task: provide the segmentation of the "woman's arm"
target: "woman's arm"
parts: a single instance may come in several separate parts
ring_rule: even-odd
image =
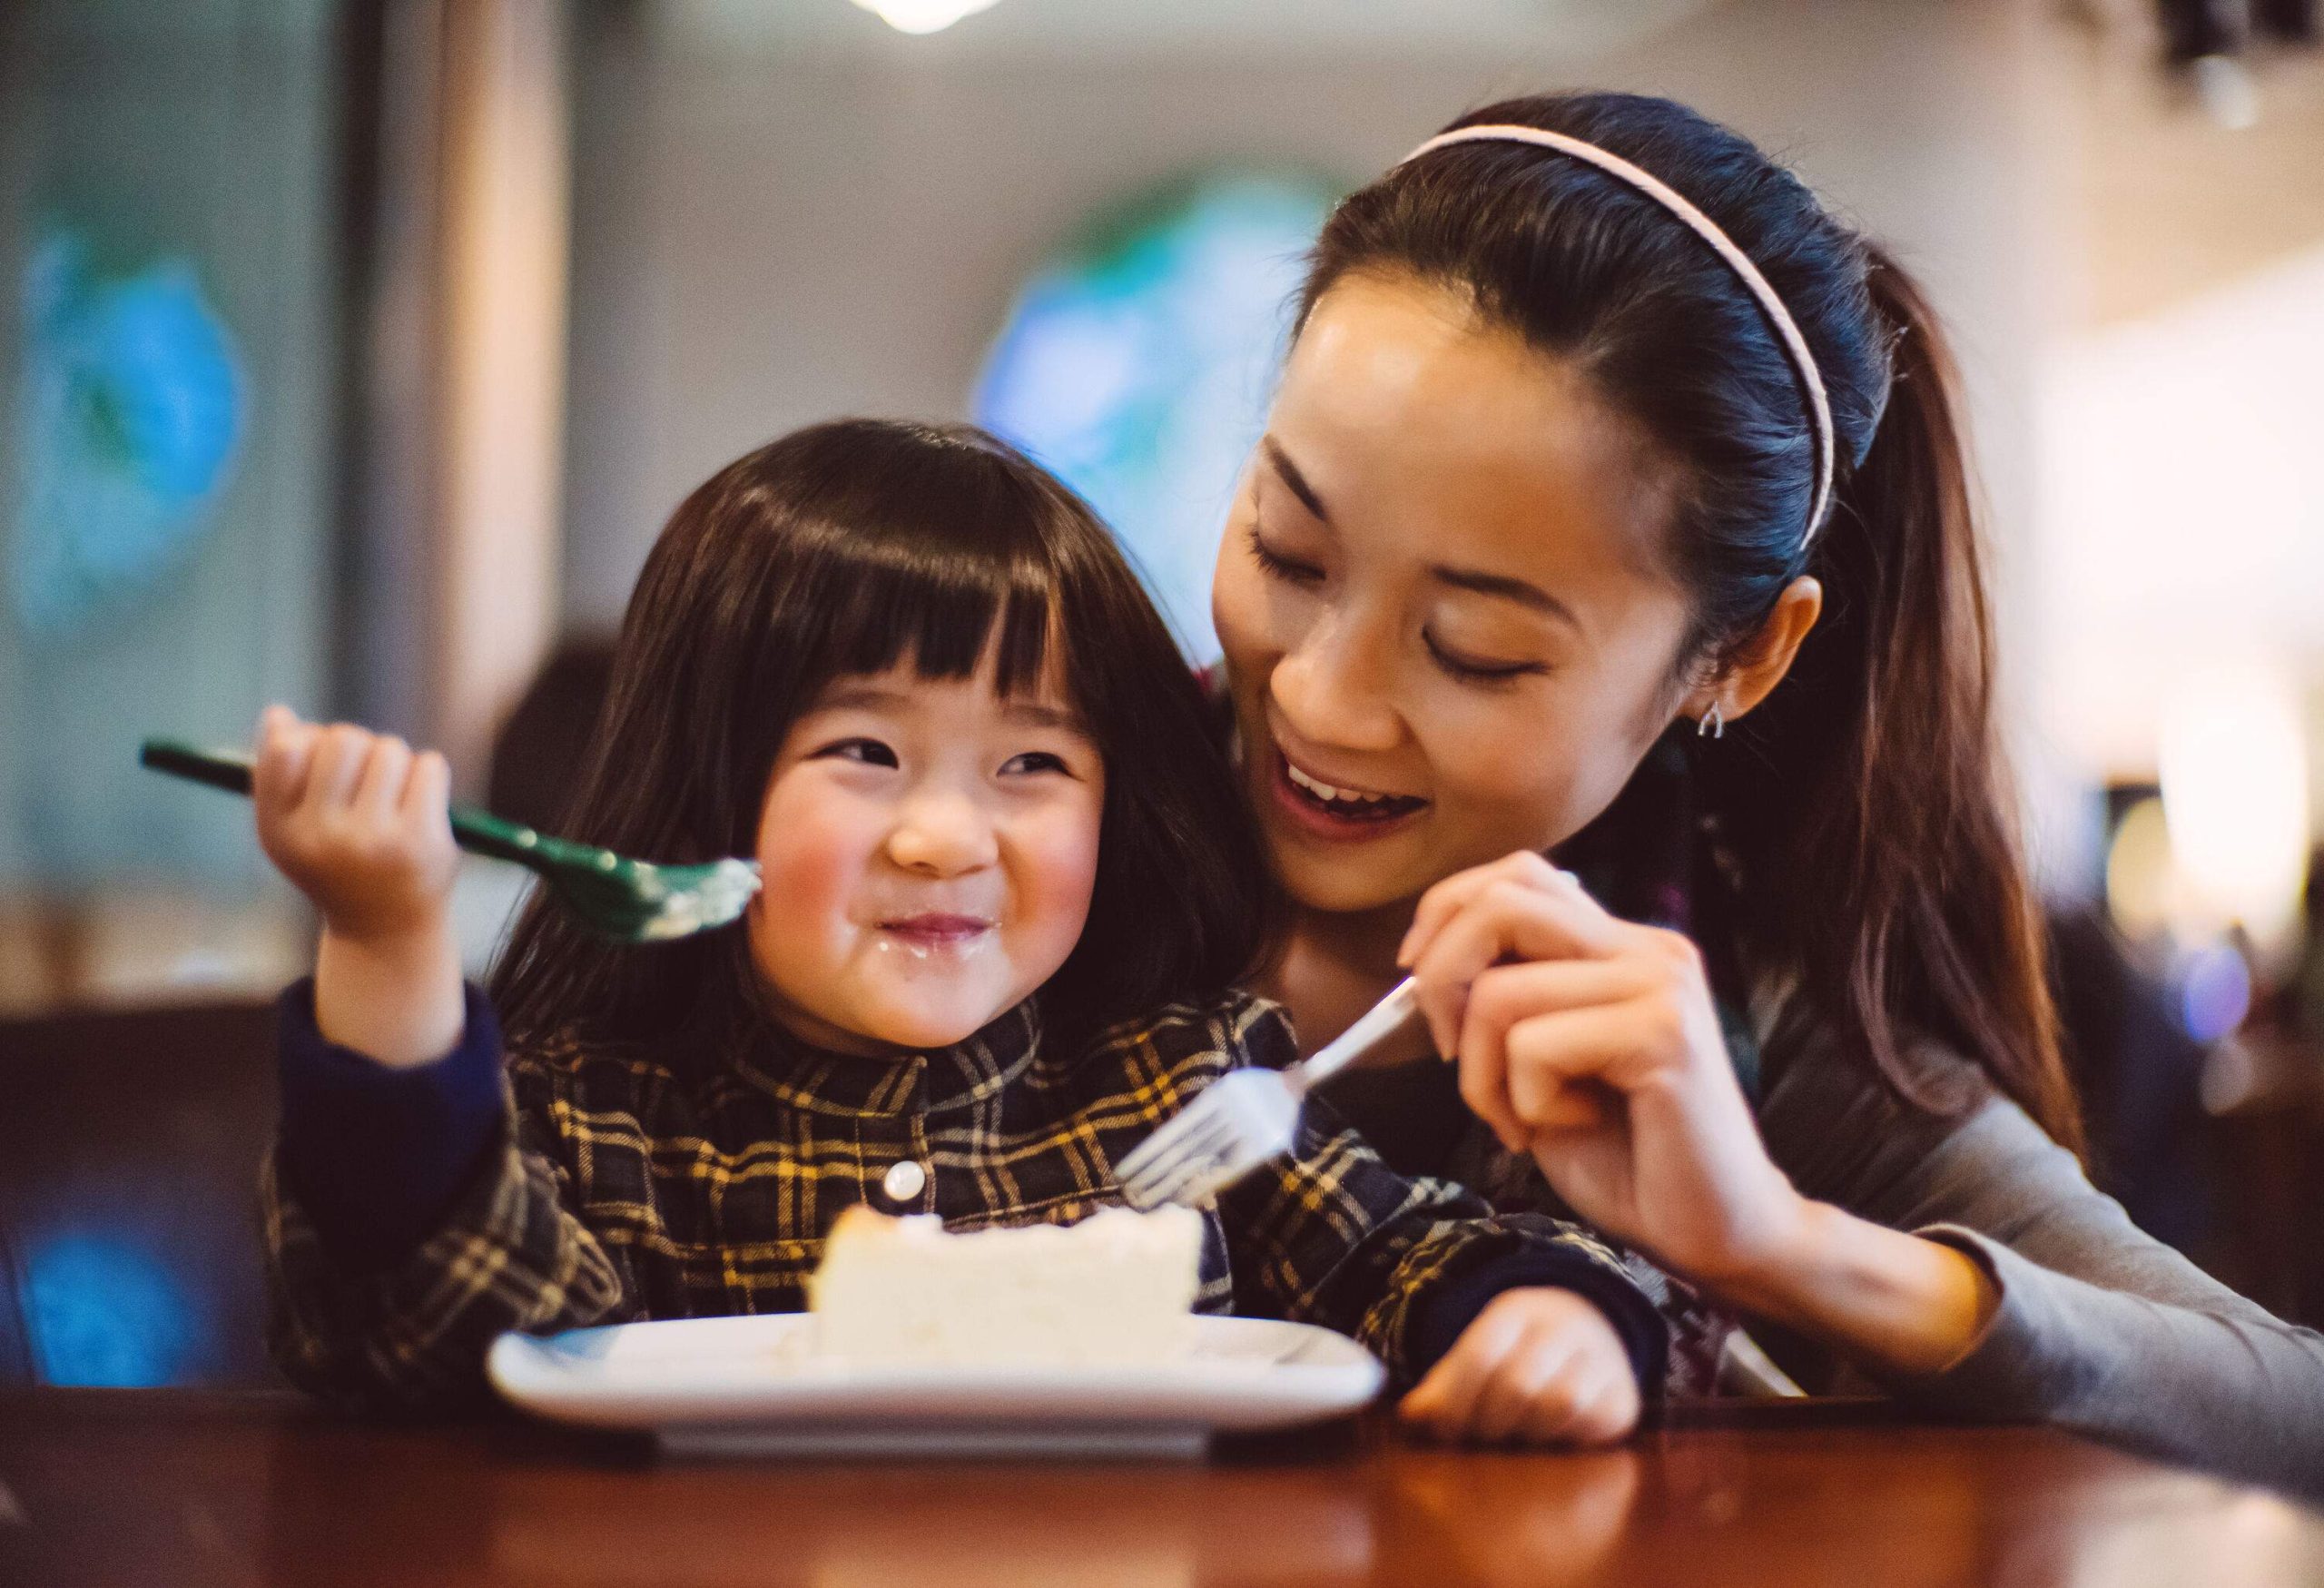
[[[1998,1301],[1992,1277],[1973,1258],[1945,1245],[1866,1221],[1835,1205],[1803,1199],[1792,1242],[1751,1270],[1733,1275],[1723,1287],[1722,1298],[1739,1310],[1771,1321],[1848,1355],[1868,1367],[1895,1374],[1934,1374],[1950,1366],[1969,1353]]]
[[[1995,1305],[1967,1351],[1938,1370],[1880,1375],[1896,1395],[1954,1415],[2040,1419],[2262,1480],[2324,1493],[2324,1335],[2280,1321],[2136,1228],[2118,1204],[2092,1187],[2076,1161],[2010,1100],[1993,1096],[1956,1120],[1911,1111],[1834,1052],[1812,1049],[1789,1057],[1759,1111],[1769,1149],[1806,1192],[1973,1259],[1992,1279]],[[1930,1052],[1924,1061],[1965,1067],[1958,1058]]]
[[[1697,955],[1682,937],[1608,917],[1571,879],[1529,854],[1448,879],[1424,899],[1405,947],[1442,1050],[1458,1054],[1464,1100],[1510,1146],[1530,1148],[1555,1189],[1576,1211],[1725,1301],[1792,1325],[1908,1396],[1958,1415],[2047,1419],[2279,1482],[2312,1482],[2324,1466],[2324,1339],[2270,1318],[2141,1234],[2020,1111],[1997,1100],[1959,1124],[1905,1113],[1837,1056],[1794,1059],[1766,1110],[1772,1157],[1732,1072]]]

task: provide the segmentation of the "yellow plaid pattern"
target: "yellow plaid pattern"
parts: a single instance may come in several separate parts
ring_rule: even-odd
[[[770,1030],[746,1050],[696,1061],[566,1041],[505,1056],[509,1122],[498,1145],[432,1234],[385,1271],[353,1271],[334,1258],[271,1159],[262,1193],[271,1286],[271,1345],[291,1379],[328,1399],[352,1406],[455,1404],[482,1396],[481,1361],[497,1334],[660,1318],[798,1311],[833,1219],[850,1205],[940,1215],[950,1228],[1074,1220],[1120,1199],[1112,1166],[1207,1083],[1238,1064],[1287,1064],[1296,1052],[1286,1020],[1273,1004],[1239,993],[1206,1006],[1181,1005],[1106,1032],[1078,1052],[1052,1052],[1030,1002],[958,1047],[883,1061],[820,1052]],[[1355,1336],[1403,1380],[1416,1312],[1439,1287],[1506,1257],[1581,1260],[1619,1277],[1623,1259],[1574,1225],[1534,1215],[1501,1215],[1451,1183],[1398,1176],[1323,1106],[1312,1106],[1296,1149],[1233,1189],[1209,1211],[1199,1307],[1316,1323]]]

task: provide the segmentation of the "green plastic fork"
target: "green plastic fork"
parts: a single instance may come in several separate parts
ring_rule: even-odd
[[[455,843],[465,851],[516,863],[538,874],[579,920],[601,936],[625,942],[667,941],[721,927],[738,917],[762,885],[756,863],[733,858],[704,863],[666,865],[626,857],[606,849],[550,836],[481,811],[456,806],[448,813]],[[150,769],[247,797],[251,792],[251,764],[245,756],[162,739],[148,739],[140,746],[140,762]]]

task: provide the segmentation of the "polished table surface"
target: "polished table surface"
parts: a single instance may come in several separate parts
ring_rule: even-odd
[[[2324,1582],[2324,1513],[2263,1492],[2159,1465],[2042,1428],[1953,1428],[1896,1422],[1882,1408],[1837,1404],[1699,1411],[1610,1452],[1574,1455],[1452,1451],[1403,1441],[1382,1420],[1222,1449],[1207,1465],[688,1464],[657,1460],[647,1446],[506,1421],[397,1427],[340,1421],[285,1397],[170,1391],[0,1392],[0,1584],[425,1583],[909,1585],[919,1588],[1243,1583],[1724,1584],[2213,1583],[2246,1588]]]

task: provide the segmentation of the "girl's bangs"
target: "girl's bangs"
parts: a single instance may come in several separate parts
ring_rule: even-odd
[[[975,676],[989,650],[995,653],[995,686],[1002,697],[1038,691],[1048,662],[1054,609],[1055,572],[1028,558],[986,548],[898,544],[870,538],[841,537],[826,547],[827,563],[809,583],[820,587],[794,661],[803,690],[812,694],[841,677],[880,674],[908,663],[922,679],[960,679]]]

